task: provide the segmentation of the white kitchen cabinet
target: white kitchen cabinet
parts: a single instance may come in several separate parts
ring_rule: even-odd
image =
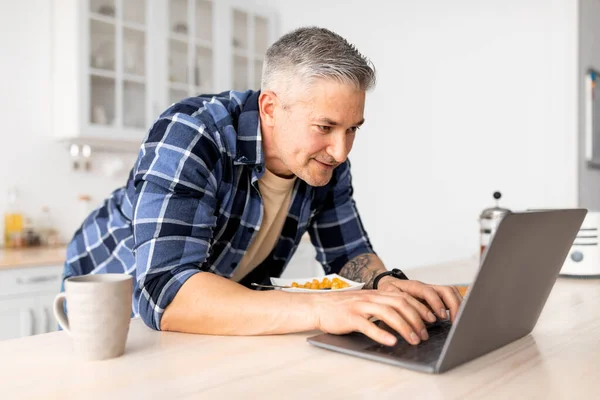
[[[151,120],[152,92],[152,56],[149,45],[153,39],[150,27],[151,9],[147,0],[61,0],[54,2],[53,11],[54,50],[53,59],[53,124],[55,137],[77,143],[83,143],[98,147],[124,148],[138,146]]]
[[[254,6],[252,1],[212,0],[56,0],[53,7],[53,131],[56,138],[72,143],[87,144],[93,147],[115,150],[132,150],[137,148],[153,120],[170,104],[184,97],[235,89],[258,89],[264,53],[276,36],[275,19],[272,11]]]
[[[165,107],[183,98],[200,94],[216,93],[232,89],[236,90],[259,89],[264,55],[267,49],[277,38],[276,15],[272,10],[262,7],[257,7],[252,1],[214,0],[163,0],[156,4],[162,8],[157,14],[166,16],[159,24],[166,40],[159,42],[159,54],[166,54],[166,58],[157,63],[157,73],[162,79],[158,95],[165,100],[161,103]]]
[[[52,292],[44,293],[40,294],[37,298],[36,310],[37,312],[36,317],[37,315],[39,319],[39,323],[36,327],[37,329],[35,333],[44,333],[53,332],[58,330],[58,323],[54,315],[53,310],[54,300],[58,292],[57,290],[56,292]]]
[[[165,19],[163,28],[166,33],[165,47],[166,51],[166,71],[162,75],[162,89],[168,91],[168,101],[165,106],[186,97],[201,93],[211,93],[215,91],[216,74],[218,74],[216,57],[219,53],[214,44],[214,37],[213,26],[217,25],[215,19],[217,5],[209,0],[169,0],[163,3]]]
[[[13,339],[33,335],[36,328],[35,324],[36,304],[35,298],[31,296],[21,296],[17,297],[4,299],[0,296],[0,340]]]
[[[5,269],[0,270],[0,340],[9,339],[50,332],[57,330],[57,324],[53,314],[53,304],[54,298],[60,291],[63,265],[54,266],[24,267]]]
[[[233,24],[230,28],[231,38],[228,51],[232,68],[229,72],[232,80],[230,86],[235,90],[259,89],[260,85],[264,56],[269,45],[276,40],[275,16],[267,10],[250,7],[244,2],[239,2],[231,7],[228,11],[230,15],[229,21]]]

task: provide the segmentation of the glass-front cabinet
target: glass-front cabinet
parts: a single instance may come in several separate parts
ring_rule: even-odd
[[[234,0],[62,0],[54,2],[53,9],[54,46],[53,63],[53,128],[56,137],[69,143],[87,144],[94,147],[131,151],[137,149],[151,124],[170,104],[188,96],[216,93],[231,89],[242,90],[259,88],[264,52],[276,38],[274,15],[270,10],[254,7],[252,1]]]
[[[147,111],[149,103],[147,86],[148,82],[146,63],[147,31],[146,0],[90,0],[88,16],[89,36],[89,99],[88,122],[92,125],[131,129],[146,129],[148,124]]]
[[[232,86],[233,90],[260,89],[263,62],[266,51],[272,40],[271,29],[273,28],[272,24],[267,16],[256,14],[256,11],[237,8],[233,8],[232,11],[233,24],[232,29],[232,50],[233,79]]]
[[[213,38],[213,23],[214,17],[213,2],[209,0],[170,0],[167,8],[168,22],[168,77],[169,103],[173,103],[182,98],[201,93],[213,93],[215,85],[213,71],[215,65]]]
[[[264,57],[268,46],[276,40],[275,14],[270,10],[254,7],[251,1],[215,0],[168,0],[167,15],[167,28],[169,37],[167,49],[168,56],[167,77],[167,98],[169,104],[188,96],[216,93],[231,89],[236,90],[259,89]]]

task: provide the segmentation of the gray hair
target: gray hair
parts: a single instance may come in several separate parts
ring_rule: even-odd
[[[329,79],[353,85],[358,89],[366,91],[374,87],[376,79],[374,64],[359,52],[356,47],[339,35],[325,28],[311,27],[302,27],[284,35],[268,48],[263,66],[261,88],[265,90],[274,90],[278,84],[286,84],[295,76],[301,78],[303,82],[309,84],[315,79]]]

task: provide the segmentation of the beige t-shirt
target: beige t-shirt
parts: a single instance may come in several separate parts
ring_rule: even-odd
[[[266,168],[264,175],[258,182],[259,189],[263,202],[264,209],[263,218],[260,228],[256,233],[253,241],[234,272],[231,278],[234,281],[238,282],[242,279],[263,261],[264,261],[273,249],[280,234],[287,216],[296,177],[288,179],[279,177],[271,172]]]

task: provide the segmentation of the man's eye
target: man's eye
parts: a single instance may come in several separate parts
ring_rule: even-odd
[[[356,133],[359,128],[358,126],[354,126],[356,127],[352,127],[348,129],[348,132],[351,133]]]
[[[323,132],[327,133],[331,131],[331,127],[329,126],[324,126],[318,125],[319,130]]]

